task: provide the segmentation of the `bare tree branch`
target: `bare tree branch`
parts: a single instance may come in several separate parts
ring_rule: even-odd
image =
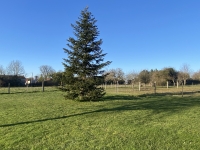
[[[46,65],[42,65],[41,67],[40,65],[40,70],[42,77],[43,75],[44,80],[48,80],[46,79],[51,77],[51,75],[56,71],[50,66]]]
[[[25,73],[24,67],[23,67],[21,62],[17,60],[15,61],[13,61],[15,60],[11,61],[7,68],[7,74],[12,75],[24,75]]]
[[[184,82],[184,86],[186,84],[186,80],[190,78],[190,76],[191,70],[189,65],[187,64],[183,64],[180,69],[180,71],[178,75],[178,79],[181,80],[185,81]]]
[[[0,65],[0,75],[4,75],[5,73],[5,71],[2,65]]]

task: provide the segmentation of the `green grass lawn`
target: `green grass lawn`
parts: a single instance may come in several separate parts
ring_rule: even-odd
[[[200,147],[200,96],[198,93],[183,97],[174,95],[168,95],[160,94],[156,95],[152,94],[117,93],[108,92],[103,101],[99,102],[76,102],[64,99],[64,93],[53,88],[46,88],[45,92],[41,92],[41,88],[21,88],[11,89],[11,93],[7,95],[7,89],[0,88],[0,149],[34,149],[38,150],[51,149],[72,149],[76,150],[95,149],[111,149],[150,150],[179,150],[198,150]]]

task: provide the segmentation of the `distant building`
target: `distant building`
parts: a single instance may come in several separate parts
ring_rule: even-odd
[[[31,77],[32,78],[26,78],[25,85],[28,85],[33,84],[37,82],[37,80]]]

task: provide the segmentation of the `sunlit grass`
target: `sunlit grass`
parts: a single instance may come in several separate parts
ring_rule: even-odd
[[[182,95],[182,91],[183,89],[183,94],[187,94],[185,95],[191,94],[200,93],[200,85],[191,85],[183,86],[183,88],[180,84],[177,88],[177,86],[169,86],[168,88],[165,86],[157,86],[156,89],[152,86],[147,85],[147,86],[140,87],[140,92],[138,85],[134,85],[134,89],[132,86],[133,85],[118,85],[118,87],[115,85],[108,85],[106,86],[107,87],[103,86],[106,90],[108,93],[117,94],[131,94],[135,95],[150,94],[155,94],[153,93],[159,94],[163,94],[168,95],[166,94],[174,95],[178,95],[176,94]]]
[[[107,89],[108,93],[101,102],[74,102],[69,100],[65,100],[62,92],[52,88],[46,88],[44,93],[41,88],[19,88],[11,89],[11,94],[7,94],[7,89],[0,88],[0,149],[88,149],[143,149],[159,149],[199,149],[200,145],[200,122],[199,118],[200,114],[200,96],[198,92],[189,93],[182,98],[180,95],[180,88],[178,94],[164,94],[164,89],[156,95],[142,91],[134,91],[135,93],[123,91],[119,91],[115,93],[114,89]],[[196,91],[199,91],[197,86]]]

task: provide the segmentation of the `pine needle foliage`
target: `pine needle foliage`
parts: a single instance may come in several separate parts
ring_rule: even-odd
[[[98,39],[99,33],[97,26],[95,25],[97,21],[93,16],[88,10],[88,8],[81,11],[81,14],[76,23],[71,25],[74,31],[74,37],[69,37],[67,44],[68,48],[64,48],[64,52],[68,54],[68,58],[64,60],[63,64],[65,69],[64,74],[65,84],[66,98],[79,101],[95,101],[100,100],[105,93],[104,89],[99,86],[104,81],[103,72],[103,68],[111,63],[110,61],[104,62],[104,56],[106,55],[100,47],[102,43],[102,39]]]

